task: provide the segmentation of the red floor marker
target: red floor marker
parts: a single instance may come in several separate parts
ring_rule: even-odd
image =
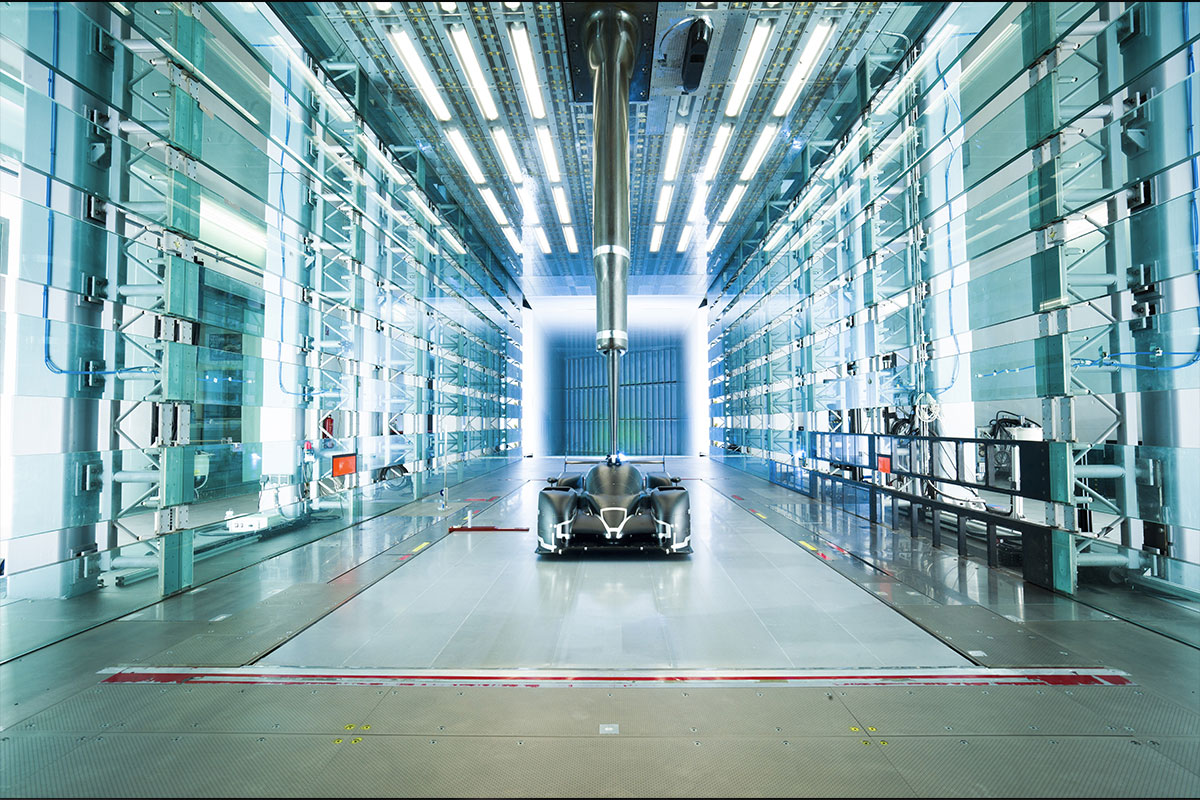
[[[104,679],[103,683],[278,685],[368,686],[434,686],[439,685],[548,687],[552,686],[639,685],[651,686],[682,683],[743,685],[760,683],[775,686],[994,686],[1135,686],[1126,673],[1103,668],[1085,669],[1008,669],[1000,668],[922,669],[839,672],[835,670],[655,671],[609,674],[590,674],[586,671],[535,670],[521,673],[495,670],[443,673],[432,671],[329,670],[284,667],[270,672],[251,667],[225,668],[202,667],[143,667],[117,671]]]
[[[744,498],[740,496],[736,495],[732,495],[733,499],[741,501],[745,499]]]
[[[456,532],[500,532],[529,531],[529,527],[507,527],[485,526],[452,526],[447,530],[451,533]]]

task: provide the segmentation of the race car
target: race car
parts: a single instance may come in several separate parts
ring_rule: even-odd
[[[585,474],[563,474],[548,479],[548,485],[539,492],[536,552],[540,554],[560,554],[570,551],[607,548],[630,549],[660,549],[669,554],[687,554],[692,552],[690,541],[690,516],[688,492],[681,484],[681,479],[664,473],[643,475],[634,465],[609,456],[603,463],[594,464]]]

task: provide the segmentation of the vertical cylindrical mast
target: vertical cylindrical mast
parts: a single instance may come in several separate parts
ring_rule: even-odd
[[[635,18],[621,8],[609,6],[595,11],[588,20],[585,34],[588,60],[593,82],[593,259],[597,288],[597,323],[596,346],[608,359],[608,369],[611,454],[618,454],[618,357],[628,346],[627,317],[627,283],[630,258],[629,91],[638,43],[639,30]]]

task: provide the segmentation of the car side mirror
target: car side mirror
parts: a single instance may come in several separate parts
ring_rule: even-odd
[[[558,482],[558,478],[554,477],[549,477],[547,480],[550,485],[552,486],[557,484]]]

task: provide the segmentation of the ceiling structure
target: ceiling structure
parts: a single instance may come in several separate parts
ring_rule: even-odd
[[[273,3],[326,70],[356,68],[398,130],[407,131],[453,199],[463,209],[527,297],[595,294],[591,252],[591,105],[575,101],[562,6],[556,2]],[[932,18],[931,4],[901,3],[658,2],[648,100],[632,104],[630,118],[632,260],[629,285],[631,294],[701,296],[737,250],[737,244],[768,203],[785,201],[799,189],[797,164],[820,121],[836,111],[835,100],[870,58],[891,68],[908,48],[913,20]],[[713,24],[709,53],[697,91],[685,94],[680,69],[688,27],[701,16]]]

